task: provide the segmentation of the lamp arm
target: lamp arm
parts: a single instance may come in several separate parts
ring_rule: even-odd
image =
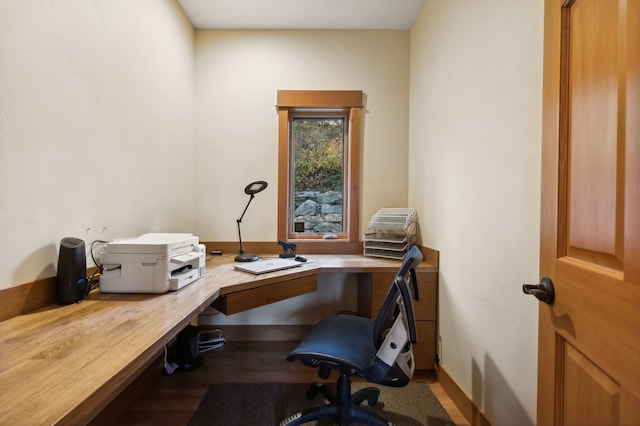
[[[240,226],[242,219],[244,216],[247,210],[249,205],[253,199],[255,194],[251,194],[248,202],[241,216],[237,221],[238,232],[240,248],[239,251],[240,254],[244,254],[243,246],[242,245],[241,230]]]
[[[255,196],[256,195],[252,194],[251,193],[250,198],[240,218],[238,220],[237,218],[238,225],[242,220],[247,210],[249,205]]]

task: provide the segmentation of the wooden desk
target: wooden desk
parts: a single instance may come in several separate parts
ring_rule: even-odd
[[[66,306],[53,306],[28,314],[20,315],[0,322],[0,424],[14,425],[83,424],[91,420],[123,390],[159,355],[170,340],[218,297],[279,284],[283,282],[310,279],[323,272],[351,272],[355,273],[392,272],[398,268],[399,261],[353,255],[334,256],[320,255],[309,255],[310,262],[297,268],[256,276],[234,270],[232,257],[215,257],[207,263],[206,277],[178,291],[159,295],[143,294],[105,294],[95,291],[82,303]],[[423,262],[418,271],[438,271],[435,265]]]
[[[229,285],[222,284],[219,297],[212,305],[225,314],[232,314],[292,297],[315,291],[318,274],[334,272],[351,273],[359,274],[359,278],[367,280],[365,286],[370,286],[370,276],[371,272],[382,273],[396,273],[401,263],[397,260],[368,257],[356,255],[343,255],[339,256],[323,255],[308,255],[308,262],[301,264],[301,266],[269,274],[255,276],[233,269],[234,263],[230,257],[224,259],[216,258],[213,268],[207,268],[221,283],[233,283]],[[424,261],[417,270],[423,272],[437,272],[437,267]],[[370,315],[370,308],[365,308],[363,314]],[[389,281],[384,289],[385,295],[390,281]]]

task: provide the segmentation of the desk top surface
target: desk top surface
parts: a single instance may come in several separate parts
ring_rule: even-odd
[[[361,255],[308,255],[309,261],[299,267],[259,275],[255,275],[235,270],[232,256],[215,257],[207,261],[205,277],[175,292],[160,294],[103,294],[95,290],[81,303],[65,306],[56,305],[28,314],[21,315],[0,322],[0,387],[2,394],[0,401],[0,424],[52,424],[62,421],[66,423],[86,423],[104,408],[118,394],[155,358],[159,355],[167,343],[220,295],[319,273],[338,272],[354,273],[380,271],[397,271],[399,260],[366,257]],[[437,271],[436,266],[423,262],[417,270],[423,271]]]

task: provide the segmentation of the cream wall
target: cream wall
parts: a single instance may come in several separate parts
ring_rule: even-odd
[[[242,236],[245,241],[277,241],[277,177],[278,119],[276,108],[278,90],[363,90],[366,99],[361,164],[361,225],[366,226],[370,217],[381,207],[405,207],[407,202],[407,177],[409,82],[409,31],[259,31],[210,30],[196,32],[196,167],[195,228],[202,241],[237,241],[236,219],[240,216],[248,200],[243,191],[244,186],[253,180],[266,180],[270,186],[254,199],[242,221]],[[337,275],[320,279],[318,292],[230,316],[201,317],[201,323],[230,324],[271,324],[312,323],[340,309],[355,309],[354,285],[335,286],[335,280],[350,284],[349,277]]]
[[[278,90],[362,90],[366,97],[362,151],[361,200],[361,223],[365,226],[371,216],[381,207],[405,207],[407,200],[407,171],[409,84],[409,31],[254,31],[213,30],[196,32],[196,199],[195,227],[201,239],[207,241],[238,241],[236,223],[249,198],[242,192],[245,185],[255,180],[266,180],[270,186],[254,199],[242,222],[243,241],[277,241],[277,175],[278,119],[276,108]]]
[[[543,3],[537,0],[491,0],[479,2],[474,0],[427,0],[411,31],[411,80],[409,170],[409,203],[420,211],[423,244],[440,250],[439,349],[442,365],[496,425],[519,425],[534,424],[536,408],[537,341],[537,301],[521,292],[521,283],[538,281],[541,131],[541,91],[543,22]]]
[[[88,244],[94,240],[127,237],[155,231],[191,232],[193,228],[194,106],[193,29],[174,0],[68,0],[62,1],[0,0],[0,225],[0,288],[55,275],[59,241],[68,235],[82,238]]]

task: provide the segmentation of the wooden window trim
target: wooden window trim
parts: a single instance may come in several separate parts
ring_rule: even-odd
[[[362,244],[360,240],[359,208],[360,200],[360,165],[361,151],[363,95],[362,91],[308,91],[282,90],[278,92],[277,109],[279,117],[278,128],[278,240],[295,243],[300,252],[324,254],[329,253],[353,254],[362,252]],[[345,197],[344,201],[346,220],[346,229],[343,237],[336,240],[316,238],[289,238],[288,224],[289,216],[289,186],[291,181],[290,172],[289,131],[290,111],[296,108],[349,108],[349,123],[347,148],[345,152],[347,175],[347,181],[345,185]]]

